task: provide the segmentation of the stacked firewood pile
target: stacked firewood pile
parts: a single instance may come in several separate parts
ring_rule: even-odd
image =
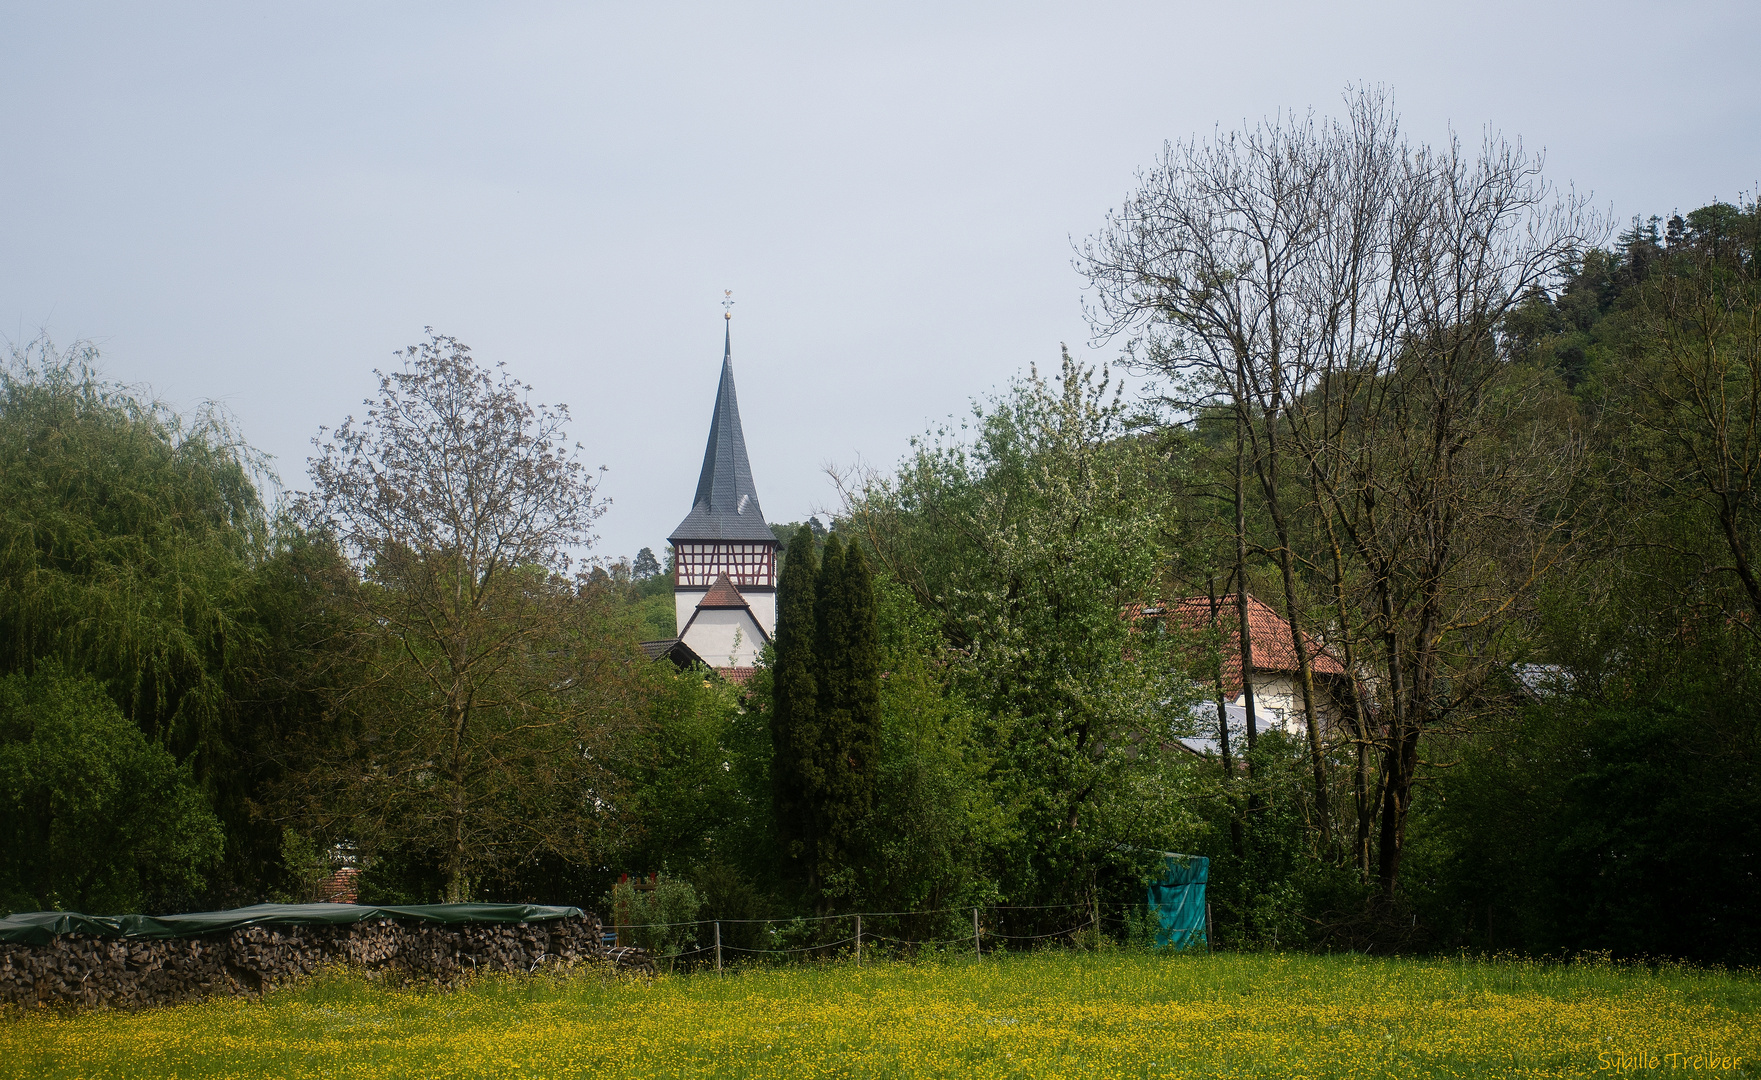
[[[586,963],[613,963],[621,970],[653,970],[645,954],[612,959],[604,946],[598,918],[587,915],[540,922],[451,924],[415,923],[381,919],[337,926],[251,926],[199,937],[164,939],[118,938],[65,933],[44,945],[0,944],[0,1001],[31,1007],[60,1004],[138,1007],[190,1001],[211,994],[254,995],[335,962],[381,972],[400,985],[449,985],[474,972],[528,972],[569,968]]]
[[[609,952],[609,960],[619,970],[634,974],[653,975],[657,973],[657,966],[649,950],[632,946],[613,946]]]

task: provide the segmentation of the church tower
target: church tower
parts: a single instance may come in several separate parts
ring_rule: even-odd
[[[776,559],[778,544],[760,509],[744,440],[731,365],[731,324],[724,336],[724,355],[704,459],[691,511],[672,532],[676,616],[680,640],[707,663],[739,677],[755,664],[759,652],[774,631],[776,615]]]

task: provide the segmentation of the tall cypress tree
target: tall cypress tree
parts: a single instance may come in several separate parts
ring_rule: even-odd
[[[835,534],[826,543],[816,581],[813,668],[817,696],[818,740],[814,755],[820,784],[813,797],[819,842],[816,881],[845,864],[844,853],[837,849],[830,826],[839,816],[832,805],[834,792],[841,786],[837,777],[846,769],[841,751],[848,722],[848,675],[845,654],[848,634],[844,574],[844,549]]]
[[[874,805],[880,742],[880,649],[872,579],[862,551],[853,544],[845,550],[838,578],[837,600],[841,610],[841,636],[833,662],[838,666],[834,684],[839,699],[827,710],[823,693],[820,704],[827,720],[823,728],[827,766],[827,796],[822,810],[826,847],[844,867],[861,861],[860,832]]]
[[[818,871],[816,808],[825,783],[818,752],[821,741],[814,662],[817,631],[815,540],[810,528],[804,524],[789,542],[778,587],[776,629],[774,637],[773,705],[771,715],[773,800],[780,834],[788,854],[804,863],[811,875]]]

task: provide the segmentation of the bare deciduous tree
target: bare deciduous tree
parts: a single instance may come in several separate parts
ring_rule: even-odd
[[[1560,272],[1572,252],[1599,239],[1600,221],[1543,180],[1540,159],[1493,135],[1473,154],[1454,139],[1439,150],[1406,143],[1384,94],[1356,90],[1345,122],[1284,119],[1243,136],[1175,147],[1102,233],[1082,248],[1080,261],[1100,299],[1090,318],[1100,333],[1141,332],[1131,349],[1141,365],[1183,381],[1189,409],[1220,401],[1252,435],[1251,455],[1274,536],[1269,550],[1282,581],[1302,678],[1320,810],[1325,788],[1310,661],[1303,650],[1304,596],[1330,593],[1332,614],[1319,629],[1344,655],[1359,689],[1344,719],[1358,748],[1356,864],[1368,874],[1370,821],[1382,828],[1375,866],[1385,895],[1394,891],[1423,733],[1473,710],[1501,666],[1504,622],[1558,552],[1565,532],[1558,501],[1578,458],[1570,426],[1526,423],[1548,406],[1547,375],[1508,364],[1498,335],[1513,304]],[[1373,750],[1380,766],[1372,794],[1367,758]],[[1300,513],[1314,522],[1305,532],[1292,527]]]
[[[1291,536],[1291,513],[1285,489],[1290,455],[1281,438],[1287,400],[1305,388],[1306,283],[1325,207],[1328,133],[1310,117],[1265,123],[1246,134],[1168,146],[1159,166],[1142,179],[1139,189],[1082,250],[1082,265],[1099,293],[1100,307],[1092,313],[1097,329],[1112,335],[1148,323],[1154,335],[1146,344],[1149,364],[1179,379],[1193,407],[1220,401],[1234,414],[1238,444],[1235,489],[1239,640],[1250,649],[1245,590],[1246,533],[1241,473],[1251,468],[1275,534],[1270,554],[1279,571],[1301,686],[1319,824],[1325,837],[1329,817],[1325,754]],[[1251,694],[1250,666],[1244,656],[1244,688]]]

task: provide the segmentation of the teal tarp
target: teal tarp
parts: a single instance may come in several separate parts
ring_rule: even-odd
[[[1208,879],[1208,858],[1171,855],[1165,858],[1164,880],[1148,884],[1148,905],[1159,921],[1155,942],[1157,947],[1170,946],[1179,950],[1207,941],[1205,892]]]
[[[108,937],[159,939],[187,937],[220,932],[251,925],[278,926],[343,925],[373,919],[442,923],[508,923],[547,921],[583,915],[580,908],[516,904],[451,904],[380,906],[323,903],[291,905],[263,904],[229,910],[154,917],[138,915],[107,917],[65,912],[18,913],[0,920],[0,944],[46,944],[57,934],[84,934]]]

